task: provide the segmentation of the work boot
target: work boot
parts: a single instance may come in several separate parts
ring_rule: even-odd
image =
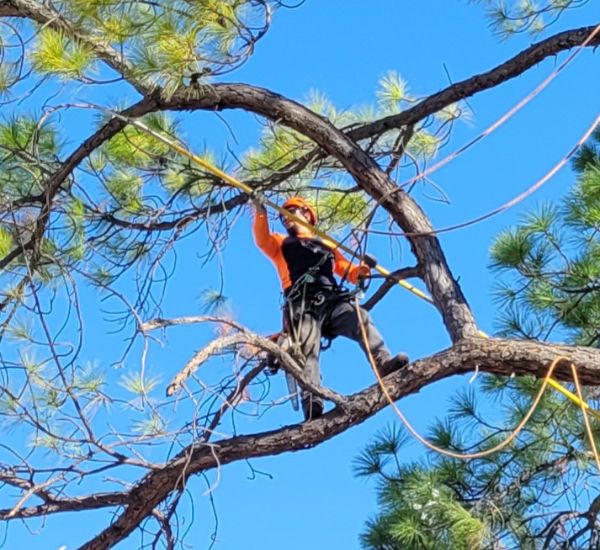
[[[376,366],[378,372],[381,377],[384,377],[392,373],[397,371],[403,367],[409,364],[409,357],[404,353],[399,353],[394,356],[385,358],[381,361],[377,361]]]
[[[324,408],[323,402],[320,398],[310,395],[302,398],[302,408],[304,415],[305,420],[308,421],[313,420],[322,416]]]

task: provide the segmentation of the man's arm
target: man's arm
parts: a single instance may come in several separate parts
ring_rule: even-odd
[[[354,264],[347,260],[337,247],[333,249],[335,258],[334,273],[341,277],[347,277],[348,281],[353,284],[356,284],[360,278],[365,278],[369,276],[371,271],[369,267],[364,263]]]
[[[267,213],[265,208],[259,201],[253,200],[255,210],[253,224],[253,233],[255,241],[260,250],[264,252],[269,258],[273,258],[276,256],[279,249],[279,240],[270,231],[268,221]]]

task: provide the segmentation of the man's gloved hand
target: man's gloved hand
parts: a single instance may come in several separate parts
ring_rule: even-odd
[[[361,263],[357,269],[356,276],[358,286],[362,289],[365,290],[368,285],[368,281],[371,276],[371,271],[378,263],[375,257],[369,254],[364,254]]]
[[[359,265],[357,269],[356,276],[358,281],[366,279],[370,277],[371,273],[371,269],[368,265],[362,264],[360,265]]]
[[[364,292],[368,288],[371,274],[371,269],[368,265],[362,264],[357,268],[357,276],[356,283],[359,289]]]
[[[264,198],[257,189],[253,189],[252,192],[248,193],[248,195],[258,213],[263,213],[266,211],[265,207],[263,203],[264,202]]]

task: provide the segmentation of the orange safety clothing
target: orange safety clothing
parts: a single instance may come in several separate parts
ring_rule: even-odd
[[[270,233],[266,212],[257,210],[254,217],[253,228],[254,239],[259,248],[274,264],[280,279],[284,291],[288,290],[297,279],[298,266],[294,263],[310,261],[311,247],[313,251],[315,246],[324,248],[333,255],[331,270],[340,277],[346,276],[351,283],[356,284],[360,276],[366,276],[371,272],[366,264],[354,264],[347,260],[335,245],[330,241],[314,238],[308,231],[300,234],[296,237],[291,237],[278,233]],[[291,249],[294,242],[303,241],[308,245],[305,253],[295,254],[285,253],[286,246]],[[332,278],[326,273],[327,266],[323,267],[321,275],[327,279]]]

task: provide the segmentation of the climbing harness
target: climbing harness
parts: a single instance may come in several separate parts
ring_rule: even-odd
[[[350,303],[354,296],[359,296],[364,292],[365,284],[362,278],[354,289],[350,290],[335,283],[330,287],[315,285],[314,275],[319,269],[326,256],[324,255],[318,263],[313,266],[301,277],[294,284],[286,293],[283,308],[283,331],[278,335],[277,343],[288,353],[301,364],[305,364],[306,358],[302,351],[306,341],[302,339],[300,327],[305,320],[305,316],[312,316],[321,328],[325,327],[335,306],[344,301]],[[299,401],[300,389],[295,378],[284,369],[285,378],[292,407],[296,412],[299,408]],[[334,337],[325,332],[321,332],[321,342],[318,350],[324,351],[329,348]],[[272,356],[266,361],[270,368],[268,373],[272,375],[277,373],[279,369],[278,361]]]

